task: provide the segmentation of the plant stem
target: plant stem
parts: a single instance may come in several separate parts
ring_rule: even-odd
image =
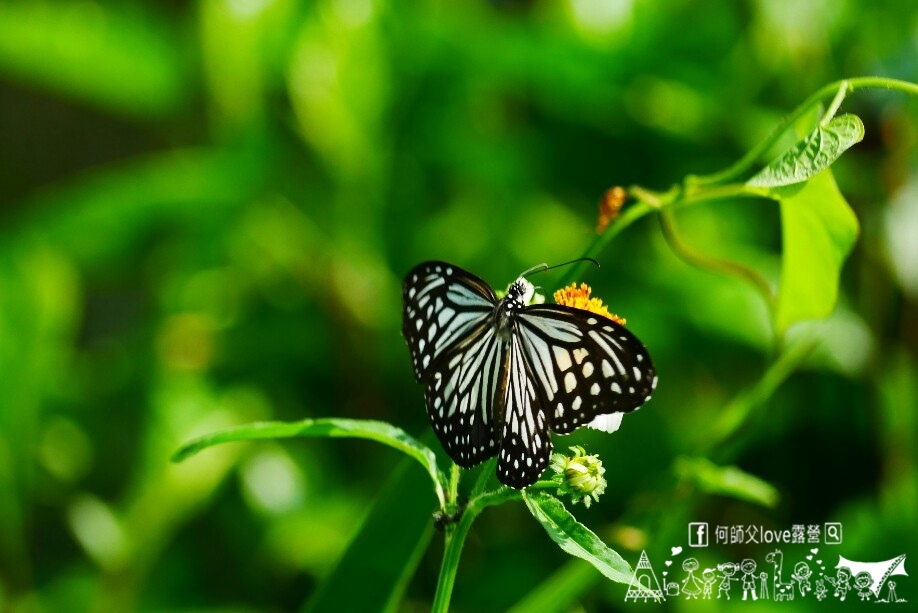
[[[715,257],[699,252],[685,242],[681,237],[676,226],[672,211],[662,211],[660,217],[660,223],[664,237],[674,252],[688,262],[699,267],[744,279],[751,283],[764,298],[769,307],[773,308],[775,298],[767,281],[753,269],[739,263]]]
[[[615,236],[640,218],[654,211],[655,208],[642,201],[627,208],[618,219],[617,218],[606,231],[596,237],[581,257],[595,259]],[[579,262],[568,268],[559,285],[563,287],[581,278],[585,269],[590,263],[585,262]]]
[[[453,462],[451,465],[451,469],[447,505],[451,508],[445,509],[448,511],[453,511],[458,504],[458,486],[460,475],[460,467]]]
[[[814,106],[831,96],[837,96],[841,87],[846,86],[847,92],[853,92],[859,89],[880,88],[899,91],[918,96],[918,84],[905,81],[880,77],[858,77],[831,83],[821,88],[807,99],[788,115],[784,119],[768,136],[734,164],[723,170],[709,175],[689,175],[685,181],[686,186],[699,186],[710,185],[733,181],[752,167],[766,151],[774,145],[788,128]]]
[[[820,122],[820,126],[826,126],[835,115],[845,98],[850,88],[848,81],[842,81],[837,93],[825,114]]]
[[[479,513],[489,506],[500,504],[506,501],[521,498],[520,492],[510,488],[502,487],[496,490],[485,493],[472,499],[466,507],[458,523],[447,526],[446,532],[444,553],[432,609],[434,613],[444,613],[448,610],[462,549],[472,523]]]
[[[757,190],[741,183],[731,184],[755,165],[764,153],[768,151],[797,120],[803,116],[814,106],[832,97],[832,102],[822,121],[827,122],[833,117],[848,94],[860,89],[881,88],[918,96],[918,84],[906,81],[881,77],[856,77],[833,82],[819,89],[782,120],[770,134],[735,163],[721,171],[706,175],[687,175],[682,185],[676,185],[665,192],[656,192],[634,184],[628,188],[629,196],[635,198],[638,202],[626,208],[604,233],[597,236],[584,253],[582,257],[596,259],[614,237],[642,217],[654,211],[732,197],[769,196],[768,189],[756,194]],[[587,262],[580,262],[569,268],[562,278],[562,285],[566,285],[582,277]]]
[[[470,504],[465,510],[458,523],[447,527],[446,531],[444,552],[439,575],[432,611],[436,613],[449,611],[449,605],[463,545],[476,513]]]
[[[805,340],[787,347],[771,364],[763,375],[752,387],[737,395],[721,413],[716,423],[712,425],[705,440],[702,442],[700,452],[709,451],[723,444],[746,422],[753,411],[773,395],[775,391],[815,349],[818,343],[813,340]]]

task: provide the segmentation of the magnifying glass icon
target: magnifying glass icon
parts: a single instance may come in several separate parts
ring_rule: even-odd
[[[837,544],[841,542],[841,530],[839,524],[826,524],[826,540],[827,544]]]

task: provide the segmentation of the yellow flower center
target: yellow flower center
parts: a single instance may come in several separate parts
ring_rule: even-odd
[[[554,297],[556,303],[595,313],[608,318],[624,326],[627,320],[609,312],[607,306],[602,304],[602,299],[591,297],[591,287],[582,282],[578,288],[576,283],[555,292]]]

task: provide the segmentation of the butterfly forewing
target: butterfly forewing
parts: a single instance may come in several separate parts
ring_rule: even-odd
[[[459,268],[443,262],[426,262],[416,267],[407,275],[403,288],[403,334],[407,341],[413,362],[416,379],[423,381],[430,366],[451,350],[481,331],[488,323],[496,301],[494,293],[484,281]]]
[[[537,380],[536,389],[540,391],[552,430],[561,434],[566,434],[593,421],[599,415],[636,410],[648,400],[656,384],[656,376],[649,354],[637,338],[621,325],[607,318],[590,312],[559,305],[534,305],[523,310],[518,319],[518,329],[529,368]]]
[[[449,456],[460,466],[471,467],[496,454],[499,443],[494,410],[499,404],[506,361],[506,345],[498,341],[490,322],[497,300],[489,286],[480,279],[454,266],[441,262],[426,262],[408,273],[403,291],[404,307],[403,333],[408,343],[417,379],[426,385],[426,406],[431,425]]]

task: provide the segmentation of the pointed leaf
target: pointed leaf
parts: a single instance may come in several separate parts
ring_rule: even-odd
[[[630,583],[632,576],[632,568],[618,553],[607,546],[596,534],[580,523],[576,519],[557,498],[543,492],[528,493],[524,490],[522,494],[527,506],[532,514],[541,524],[551,538],[566,552],[587,561],[608,578],[619,583]]]
[[[747,185],[754,187],[777,187],[791,185],[806,181],[830,165],[846,150],[863,139],[864,133],[863,123],[857,115],[847,114],[835,118],[823,126],[819,126],[808,136],[800,141],[748,181]]]
[[[802,188],[780,198],[783,244],[781,269],[776,311],[776,328],[780,333],[796,322],[811,319],[824,319],[832,313],[837,299],[839,278],[842,265],[855,243],[859,230],[858,220],[839,191],[831,173],[828,169],[805,183]]]
[[[328,437],[363,438],[377,441],[401,451],[421,463],[434,481],[436,493],[442,507],[445,503],[443,491],[445,479],[437,467],[435,455],[430,449],[400,429],[385,422],[334,418],[308,419],[297,422],[257,422],[205,435],[186,443],[172,457],[173,462],[180,462],[208,447],[222,443],[238,441],[302,437]]]

